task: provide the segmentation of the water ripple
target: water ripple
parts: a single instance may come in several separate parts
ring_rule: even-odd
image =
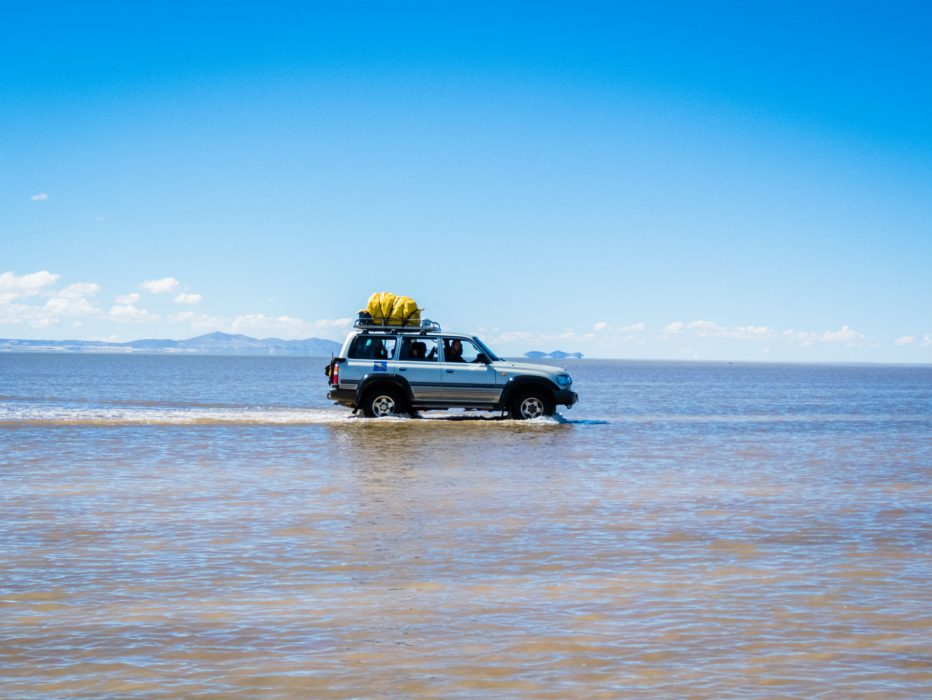
[[[107,386],[99,358],[94,398],[74,400],[88,381],[58,357],[66,371],[38,376],[7,373],[0,416],[0,694],[14,698],[363,697],[625,698],[926,697],[932,689],[932,507],[932,396],[930,375],[871,369],[672,367],[660,364],[582,364],[573,372],[584,403],[551,419],[521,423],[493,415],[427,414],[424,419],[366,420],[317,400],[302,406],[282,388],[301,380],[302,363],[152,363],[154,375],[134,374],[137,394],[162,396],[136,400],[122,378]],[[215,373],[197,383],[163,384],[186,368]],[[251,390],[240,383],[249,367],[263,378]],[[136,364],[120,358],[121,378]]]

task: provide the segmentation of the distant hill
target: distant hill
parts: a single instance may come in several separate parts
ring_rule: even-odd
[[[569,353],[557,350],[547,353],[540,351],[532,351],[525,353],[525,357],[533,359],[543,359],[547,358],[554,359],[565,359],[569,358],[576,359],[581,359],[584,354],[578,352]]]
[[[120,343],[97,341],[63,340],[65,341],[0,339],[0,352],[110,353],[224,355],[276,355],[299,356],[327,356],[340,350],[341,344],[326,339],[312,338],[301,340],[284,340],[276,338],[258,339],[243,335],[214,332],[186,340],[146,339]]]

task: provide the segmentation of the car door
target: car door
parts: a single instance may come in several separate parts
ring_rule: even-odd
[[[435,402],[442,399],[442,371],[439,360],[439,343],[437,339],[420,336],[408,336],[403,338],[400,351],[394,368],[398,375],[406,380],[411,388],[414,401],[419,402]]]
[[[469,339],[448,337],[443,339],[443,360],[441,364],[443,372],[443,391],[442,396],[445,402],[460,404],[492,404],[497,403],[503,387],[497,382],[496,373],[489,365],[479,361],[479,355],[482,351]],[[461,348],[461,352],[456,352],[456,348]]]

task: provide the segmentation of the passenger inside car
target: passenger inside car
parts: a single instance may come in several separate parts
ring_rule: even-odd
[[[400,359],[411,361],[436,361],[437,351],[437,341],[434,339],[404,338]]]
[[[457,362],[461,363],[465,361],[463,357],[463,348],[462,341],[458,339],[445,341],[444,356],[445,362]]]
[[[348,356],[353,359],[371,359],[382,360],[389,359],[392,355],[394,351],[396,340],[393,338],[386,339],[369,336],[360,336],[355,339]]]

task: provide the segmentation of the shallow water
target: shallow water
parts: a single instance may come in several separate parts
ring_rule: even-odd
[[[0,695],[7,697],[612,697],[920,697],[932,694],[932,506],[932,368],[706,364],[584,361],[569,363],[582,403],[552,420],[517,422],[486,415],[426,413],[422,420],[365,421],[326,403],[322,359],[0,355]]]

